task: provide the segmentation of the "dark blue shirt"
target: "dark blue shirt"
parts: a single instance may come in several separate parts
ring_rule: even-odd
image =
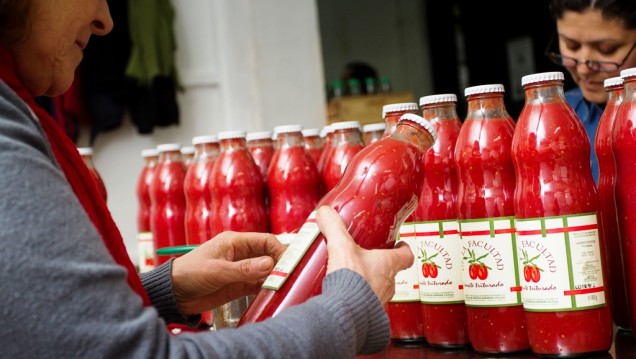
[[[594,145],[596,132],[603,110],[601,106],[593,103],[587,102],[584,98],[580,89],[578,87],[565,92],[565,98],[572,107],[582,122],[587,133],[591,145],[590,160],[592,173],[595,183],[598,183],[599,171],[598,162],[595,153],[595,149]]]

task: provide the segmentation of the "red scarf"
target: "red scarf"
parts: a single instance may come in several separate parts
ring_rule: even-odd
[[[23,85],[16,73],[14,60],[8,51],[0,46],[0,79],[6,83],[30,108],[35,114],[48,138],[49,143],[58,162],[74,192],[101,236],[105,245],[116,262],[126,268],[128,272],[128,282],[131,288],[141,296],[145,306],[151,304],[137,273],[128,255],[120,232],[115,223],[105,202],[100,194],[96,183],[78,152],[76,146],[48,113],[36,103],[34,98]]]

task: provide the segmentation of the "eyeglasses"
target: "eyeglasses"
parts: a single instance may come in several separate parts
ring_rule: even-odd
[[[615,72],[623,66],[636,46],[636,41],[630,49],[622,61],[619,63],[607,61],[601,61],[589,60],[581,61],[575,58],[563,55],[550,51],[556,34],[552,36],[552,37],[544,53],[552,62],[560,66],[567,67],[575,67],[580,63],[584,63],[590,70],[598,72]]]

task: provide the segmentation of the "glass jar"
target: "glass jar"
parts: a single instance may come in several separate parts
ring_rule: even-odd
[[[137,242],[138,264],[139,272],[146,272],[154,268],[154,248],[151,227],[151,209],[150,186],[153,180],[155,170],[158,160],[158,151],[155,149],[145,149],[141,151],[143,162],[142,168],[138,177],[136,188],[136,194],[138,207],[137,214]]]
[[[417,103],[413,102],[409,102],[405,103],[396,103],[384,105],[382,109],[382,117],[385,123],[385,130],[382,137],[387,137],[395,131],[398,120],[400,119],[402,115],[407,113],[416,114],[419,108]]]
[[[411,114],[404,116],[393,135],[366,147],[355,156],[338,185],[321,199],[316,208],[324,205],[331,206],[340,214],[353,238],[362,248],[390,248],[394,246],[399,227],[416,206],[423,178],[423,154],[435,141],[435,131],[430,124],[418,116]],[[327,248],[326,243],[317,226],[313,211],[279,261],[239,323],[239,325],[261,321],[274,315],[285,308],[301,303],[320,292],[327,265]]]
[[[530,348],[526,328],[526,322],[521,293],[522,284],[517,273],[521,263],[517,261],[513,198],[516,186],[514,167],[511,156],[511,149],[515,128],[514,121],[506,110],[504,102],[504,86],[499,83],[465,88],[467,114],[458,139],[455,151],[459,182],[458,197],[458,210],[462,238],[463,274],[465,300],[469,338],[476,352],[494,354],[524,351]]]
[[[89,147],[79,147],[78,151],[84,162],[88,168],[93,178],[97,182],[98,190],[105,202],[107,199],[107,192],[105,184],[99,172],[96,168],[93,161],[93,149]]]
[[[608,280],[610,292],[612,317],[615,324],[622,329],[629,329],[629,315],[625,282],[625,276],[623,264],[623,246],[619,229],[615,199],[616,165],[612,148],[612,131],[619,106],[623,98],[623,79],[619,76],[606,79],[604,85],[608,96],[604,111],[601,115],[595,137],[595,144],[594,148],[599,170],[598,184],[599,210],[605,244],[605,250]]]
[[[590,142],[580,120],[565,99],[563,88],[564,76],[562,72],[548,72],[523,76],[522,83],[525,94],[525,103],[517,122],[512,144],[512,156],[515,167],[516,183],[514,198],[515,224],[517,236],[517,255],[522,264],[519,275],[524,281],[521,294],[524,307],[529,341],[532,351],[539,355],[571,357],[610,350],[613,332],[606,281],[603,238],[598,226],[598,198],[590,166]]]
[[[364,148],[360,128],[360,123],[357,121],[343,121],[330,124],[333,132],[331,147],[331,153],[325,164],[322,175],[322,180],[325,186],[326,191],[333,189],[341,179],[346,168],[354,156]]]
[[[155,267],[169,260],[170,256],[157,256],[156,250],[165,247],[172,247],[186,244],[185,233],[185,213],[186,205],[184,185],[186,170],[180,150],[181,146],[175,143],[157,145],[159,157],[150,190],[152,207],[151,212],[151,224],[155,254]]]

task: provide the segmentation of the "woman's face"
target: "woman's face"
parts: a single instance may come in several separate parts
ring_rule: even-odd
[[[86,46],[91,35],[105,35],[111,31],[113,26],[112,20],[106,0],[31,0],[31,5],[28,22],[29,31],[23,41],[8,47],[15,59],[19,77],[33,96],[55,96],[64,93],[72,83],[75,71],[83,57],[83,50]]]
[[[574,66],[566,67],[575,82],[581,89],[586,100],[599,104],[605,103],[607,99],[607,93],[604,87],[604,80],[611,77],[619,76],[620,70],[636,66],[636,50],[630,51],[636,42],[636,29],[626,29],[619,19],[608,20],[603,18],[600,10],[587,10],[582,13],[566,11],[562,17],[557,20],[557,28],[559,43],[559,50],[561,55],[576,58],[579,63]],[[584,62],[588,60],[597,61],[607,61],[621,64],[625,59],[625,63],[618,70],[611,72],[593,71]]]

